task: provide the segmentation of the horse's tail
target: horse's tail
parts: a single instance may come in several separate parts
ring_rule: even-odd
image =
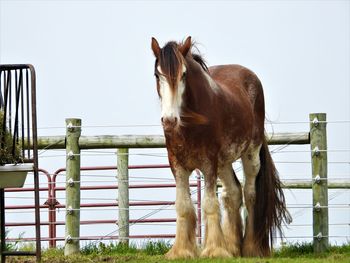
[[[261,167],[256,179],[255,188],[256,186],[256,200],[254,210],[254,229],[256,240],[256,244],[260,249],[262,256],[269,256],[272,246],[276,230],[281,234],[282,234],[281,226],[283,221],[288,222],[292,219],[286,208],[285,199],[277,171],[269,151],[268,145],[265,136],[263,142],[260,152],[260,159]]]

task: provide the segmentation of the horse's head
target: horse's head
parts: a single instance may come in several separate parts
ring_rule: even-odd
[[[184,43],[180,44],[173,42],[169,42],[161,49],[156,39],[152,37],[152,49],[156,58],[155,67],[155,76],[157,84],[157,91],[161,101],[161,121],[165,132],[170,132],[179,127],[181,123],[181,108],[183,100],[183,95],[186,84],[186,63],[185,58],[191,47],[191,37],[188,37]]]

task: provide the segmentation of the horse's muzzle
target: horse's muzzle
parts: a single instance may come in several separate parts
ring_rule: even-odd
[[[165,132],[170,132],[174,130],[178,125],[178,118],[176,117],[162,117],[161,120],[164,131]]]

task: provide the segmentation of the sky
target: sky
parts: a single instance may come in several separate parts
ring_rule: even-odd
[[[122,134],[163,134],[159,125],[160,108],[153,75],[154,57],[150,47],[152,36],[162,45],[171,40],[180,41],[191,35],[209,66],[220,64],[241,64],[255,72],[263,84],[265,96],[267,119],[273,123],[265,125],[269,132],[303,132],[309,130],[308,117],[310,112],[326,112],[328,121],[328,148],[335,150],[329,153],[329,161],[350,162],[350,103],[350,1],[145,1],[34,1],[0,0],[0,64],[29,63],[35,65],[37,76],[37,100],[39,135],[63,135],[65,119],[71,117],[83,119],[83,135]],[[65,165],[65,158],[60,151],[55,158],[50,151],[41,154],[40,165],[51,172]],[[287,177],[310,175],[310,167],[301,165],[278,165],[281,175]],[[329,177],[349,179],[349,163],[335,164],[329,163]],[[84,156],[82,165],[115,165],[115,156],[109,156]],[[136,154],[130,157],[130,163],[167,162],[162,151],[163,158],[147,158]],[[278,161],[309,159],[310,153],[281,155],[273,157]],[[338,197],[338,203],[350,203],[349,191],[331,193]],[[343,218],[349,222],[348,211],[337,211],[336,219]],[[350,227],[334,229],[335,235],[345,232],[350,237]],[[295,203],[299,193],[291,193],[289,198]],[[151,125],[137,128],[133,125]],[[101,227],[101,231],[108,232],[105,228]],[[128,127],[115,127],[121,125]]]

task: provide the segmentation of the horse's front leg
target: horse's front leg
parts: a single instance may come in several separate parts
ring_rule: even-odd
[[[205,239],[204,248],[201,254],[202,257],[230,257],[231,255],[227,248],[225,240],[220,223],[221,219],[220,211],[220,207],[218,199],[216,195],[216,185],[217,176],[216,171],[212,171],[211,169],[205,172],[204,173],[205,179],[205,189],[203,205],[205,222]]]
[[[191,200],[189,184],[189,177],[191,172],[184,169],[180,167],[173,167],[173,172],[175,177],[176,183],[176,203],[175,201],[177,217],[176,224],[176,235],[174,245],[166,255],[167,259],[186,258],[193,258],[198,256],[198,249],[196,243],[196,214]]]

